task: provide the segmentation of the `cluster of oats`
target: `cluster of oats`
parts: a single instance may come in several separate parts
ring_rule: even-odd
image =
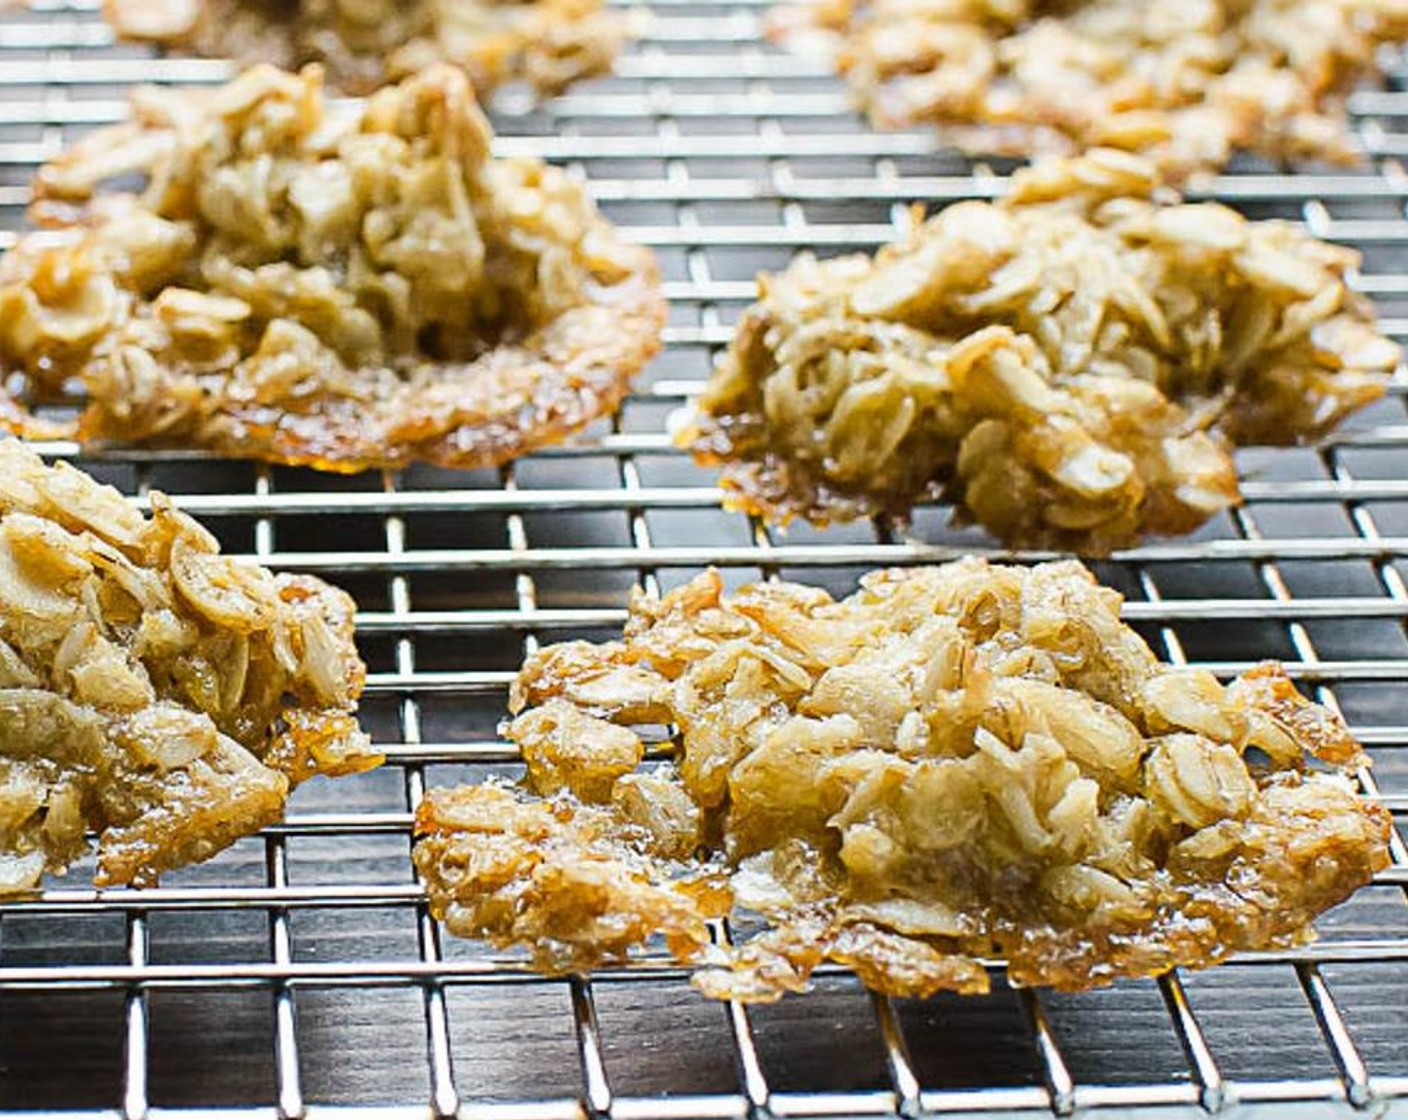
[[[749,309],[679,439],[704,461],[725,463],[724,483],[736,504],[778,522],[799,514],[818,523],[877,514],[905,516],[916,501],[943,497],[1009,544],[1102,554],[1151,534],[1187,532],[1239,499],[1230,444],[1312,441],[1383,392],[1399,348],[1377,332],[1372,305],[1346,284],[1356,253],[1315,240],[1290,223],[1249,221],[1225,206],[1159,198],[1151,165],[1120,153],[1102,150],[1020,171],[1003,201],[953,204],[874,257],[800,258],[784,273],[760,279],[761,299]]]
[[[1388,863],[1389,814],[1357,798],[1342,773],[1367,762],[1339,719],[1301,696],[1277,666],[1263,666],[1225,687],[1208,673],[1166,667],[1119,618],[1120,599],[1072,561],[1023,570],[967,560],[944,567],[875,573],[841,602],[816,589],[779,582],[726,594],[713,571],[658,600],[637,595],[621,642],[551,646],[529,660],[515,685],[510,733],[527,762],[526,790],[494,784],[431,792],[418,812],[416,859],[435,911],[454,933],[530,949],[535,967],[558,974],[620,959],[658,933],[709,995],[762,1001],[801,987],[824,959],[850,965],[875,991],[904,996],[987,990],[986,958],[1005,957],[1014,982],[1076,989],[1218,961],[1235,951],[1303,943],[1315,915],[1344,899]],[[765,927],[731,947],[710,944],[707,921],[730,914]],[[670,763],[648,763],[641,729],[652,724],[677,728],[677,753]]]
[[[30,889],[86,851],[85,830],[98,834],[98,885],[151,884],[162,871],[207,858],[236,840],[280,819],[290,786],[316,774],[335,775],[366,769],[378,761],[352,715],[366,674],[352,640],[353,604],[346,595],[313,578],[282,576],[222,555],[210,534],[154,492],[150,519],[109,488],[64,463],[50,467],[15,440],[0,440],[0,799],[0,896]]]
[[[96,133],[40,170],[33,216],[53,228],[24,237],[0,262],[0,375],[22,378],[32,401],[79,385],[88,398],[76,432],[79,439],[155,443],[346,471],[426,460],[462,468],[497,463],[563,437],[617,407],[633,375],[658,347],[664,308],[652,255],[619,239],[575,181],[538,161],[491,159],[490,130],[461,71],[438,65],[357,105],[334,108],[325,99],[316,67],[297,75],[259,66],[210,93],[146,90],[135,96],[132,121]],[[0,418],[22,433],[52,433],[8,395]],[[109,179],[135,170],[149,178],[140,193],[101,189]]]
[[[881,127],[935,121],[943,137],[968,152],[1029,157],[1107,146],[1145,155],[1172,179],[1218,170],[1240,148],[1277,160],[1310,158],[1349,162],[1357,157],[1346,121],[1345,98],[1357,82],[1377,72],[1377,51],[1408,36],[1408,3],[1398,0],[1090,0],[1078,3],[1020,0],[822,0],[816,4],[781,9],[775,24],[781,37],[815,40],[834,53],[860,104]]]
[[[482,96],[515,77],[527,80],[541,96],[558,93],[575,81],[608,73],[630,32],[625,18],[604,8],[601,0],[104,0],[103,11],[119,37],[211,57],[232,58],[244,65],[267,63],[293,70],[314,62],[326,66],[332,87],[350,93],[367,93],[441,61],[464,69]]]

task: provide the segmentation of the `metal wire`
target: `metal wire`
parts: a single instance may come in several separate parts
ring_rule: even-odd
[[[765,46],[758,25],[768,0],[655,0],[645,34],[610,80],[586,85],[541,108],[511,89],[498,100],[499,151],[555,159],[581,174],[610,216],[660,253],[672,304],[667,351],[609,427],[497,473],[409,472],[349,480],[223,463],[192,453],[117,452],[83,460],[143,502],[150,487],[171,491],[233,550],[280,569],[322,572],[353,590],[370,673],[365,711],[389,761],[378,776],[301,790],[285,823],[154,890],[93,892],[82,870],[34,898],[0,907],[0,1116],[40,1109],[139,1119],[151,1114],[463,1116],[493,1118],[921,1115],[954,1113],[1193,1112],[1408,1108],[1408,1001],[1394,999],[1408,967],[1408,849],[1395,837],[1392,866],[1310,945],[1242,957],[1214,977],[1170,975],[1155,986],[1121,986],[1078,1003],[1028,992],[974,1000],[916,1006],[869,996],[834,968],[790,1020],[728,1004],[712,1028],[693,1027],[700,1009],[669,962],[657,956],[583,980],[543,981],[518,958],[442,939],[408,863],[411,816],[429,785],[511,768],[517,757],[494,729],[514,666],[543,641],[608,634],[622,622],[630,584],[660,590],[713,563],[735,579],[798,575],[844,591],[864,568],[1008,553],[924,510],[913,526],[781,535],[722,509],[713,482],[670,446],[665,417],[698,386],[761,268],[780,267],[795,250],[871,249],[906,226],[909,203],[999,195],[1004,176],[941,151],[926,132],[877,133],[856,120],[824,65]],[[1378,763],[1359,782],[1399,817],[1408,809],[1408,721],[1399,698],[1408,675],[1408,424],[1401,381],[1385,401],[1320,449],[1244,457],[1245,506],[1195,537],[1132,548],[1100,568],[1128,597],[1126,615],[1169,660],[1229,675],[1271,654],[1351,723]],[[92,0],[40,0],[32,13],[0,15],[0,250],[21,230],[29,175],[84,129],[121,119],[127,87],[138,81],[211,84],[231,74],[224,62],[160,57],[113,44]],[[1408,336],[1408,97],[1396,75],[1388,89],[1360,92],[1352,104],[1371,167],[1290,175],[1249,163],[1219,177],[1205,193],[1365,251],[1358,288],[1379,300],[1388,331]],[[119,998],[112,1075],[81,1091],[58,1071],[83,1048],[49,1027],[39,1051],[23,1051],[22,998],[51,1001]],[[257,1048],[248,1075],[217,1077],[218,1048],[195,1041],[220,1025],[224,999],[267,999],[237,1045]],[[191,1032],[177,1041],[160,1026],[167,998],[187,1000]],[[93,952],[71,930],[88,921],[116,921]],[[220,942],[221,922],[258,918],[252,937]],[[1279,991],[1263,1027],[1240,1015]],[[396,996],[410,1001],[403,1012],[358,1011]],[[330,1023],[310,1000],[342,994]],[[1103,1029],[1126,1042],[1103,1051],[1090,1040]],[[1172,1044],[1160,1059],[1148,1034],[1160,1029]],[[49,443],[43,452],[78,458],[77,447]],[[552,1036],[555,1060],[533,1058]]]

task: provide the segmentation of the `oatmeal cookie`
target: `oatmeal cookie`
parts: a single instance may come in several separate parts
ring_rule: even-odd
[[[209,94],[148,90],[135,95],[132,121],[98,132],[40,169],[33,215],[50,228],[24,237],[0,262],[0,372],[9,388],[18,374],[36,400],[77,384],[87,395],[76,438],[206,448],[220,453],[345,472],[425,460],[451,467],[490,466],[562,439],[617,407],[634,375],[657,348],[665,310],[652,254],[622,241],[573,179],[533,159],[492,159],[490,130],[461,71],[437,65],[357,106],[330,106],[315,67],[296,75],[260,66]],[[24,433],[52,435],[11,397],[0,411],[0,421]],[[149,180],[140,192],[101,188],[109,179],[136,171]]]
[[[1116,147],[1149,158],[1170,181],[1217,171],[1240,149],[1274,160],[1318,159],[1346,163],[1361,159],[1350,134],[1344,103],[1354,85],[1378,72],[1376,55],[1382,46],[1408,38],[1408,4],[1401,0],[923,0],[823,0],[779,9],[773,23],[774,34],[833,53],[860,106],[882,128],[934,121],[943,138],[969,153],[1020,157],[1077,153],[1097,146]]]
[[[1231,445],[1312,442],[1383,393],[1400,349],[1378,332],[1372,305],[1347,285],[1358,254],[1314,239],[1289,222],[1249,221],[1227,207],[1160,196],[1153,166],[1122,153],[1104,150],[1020,171],[1002,201],[952,204],[879,254],[819,261],[804,255],[782,274],[760,278],[761,299],[743,315],[730,346],[677,439],[705,463],[722,463],[730,502],[778,523],[799,515],[818,523],[883,514],[904,517],[915,502],[942,496],[1008,544],[1103,554],[1155,534],[1186,533],[1239,499]]]
[[[0,440],[0,794],[0,896],[36,888],[45,872],[60,872],[88,849],[85,831],[98,835],[98,886],[151,885],[161,872],[210,857],[232,842],[280,819],[291,786],[317,774],[340,775],[367,769],[380,761],[353,716],[366,673],[352,640],[354,606],[349,596],[312,577],[280,575],[221,554],[215,538],[154,491],[148,518],[114,491],[65,463],[48,466],[16,440]]]
[[[464,69],[482,97],[513,77],[526,79],[541,97],[556,94],[575,81],[608,73],[630,33],[628,21],[620,14],[606,10],[600,0],[232,0],[105,0],[102,11],[120,38],[216,58],[233,58],[244,66],[267,62],[291,70],[316,62],[326,67],[331,86],[344,92],[363,95],[441,61]]]
[[[876,991],[907,997],[988,990],[987,960],[1005,959],[1012,982],[1073,990],[1219,962],[1236,951],[1300,945],[1314,936],[1310,922],[1388,865],[1389,813],[1357,797],[1345,775],[1367,759],[1337,717],[1302,697],[1279,667],[1265,664],[1226,686],[1206,672],[1165,666],[1119,618],[1121,599],[1073,561],[1023,569],[967,560],[941,567],[873,573],[845,600],[805,586],[773,582],[727,594],[713,571],[658,600],[637,594],[621,641],[554,645],[529,658],[513,688],[510,733],[528,767],[522,788],[495,783],[431,791],[418,812],[415,857],[435,912],[455,934],[528,949],[535,968],[556,974],[623,960],[657,934],[710,996],[766,1001],[805,987],[814,968],[827,959],[851,967]],[[645,761],[643,730],[666,724],[678,730],[672,761]],[[707,922],[733,915],[735,943],[713,944]]]

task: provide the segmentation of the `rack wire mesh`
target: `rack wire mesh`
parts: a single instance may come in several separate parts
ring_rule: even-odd
[[[507,682],[525,651],[544,641],[611,635],[633,584],[668,588],[713,563],[734,583],[777,575],[848,591],[863,569],[996,551],[981,533],[947,527],[943,508],[924,509],[908,531],[882,524],[780,535],[721,508],[711,478],[669,447],[665,418],[702,379],[761,269],[781,267],[796,249],[872,248],[904,225],[908,204],[994,194],[1008,166],[967,164],[920,131],[879,134],[861,124],[823,64],[777,52],[758,36],[765,0],[656,0],[647,31],[613,76],[538,108],[512,89],[495,106],[502,152],[538,154],[581,172],[608,215],[660,254],[672,302],[667,347],[616,419],[569,445],[496,472],[410,471],[343,479],[182,454],[109,454],[83,460],[72,446],[48,446],[137,497],[160,487],[205,521],[231,551],[333,578],[357,597],[363,651],[372,669],[363,715],[389,760],[377,773],[300,789],[285,823],[147,891],[92,892],[86,864],[32,900],[0,906],[0,1113],[171,1114],[461,1116],[487,1119],[995,1114],[1408,1114],[1408,851],[1396,838],[1391,869],[1320,923],[1322,940],[1302,950],[1244,956],[1224,968],[1069,997],[1007,989],[999,976],[992,997],[915,1002],[874,999],[843,971],[826,973],[813,993],[758,1010],[703,1002],[678,973],[656,962],[571,982],[539,979],[515,959],[439,935],[408,862],[410,813],[427,786],[513,770],[515,754],[496,734]],[[1276,656],[1320,699],[1341,709],[1376,761],[1363,793],[1408,813],[1408,423],[1401,380],[1387,399],[1322,448],[1241,454],[1246,504],[1192,537],[1136,548],[1097,567],[1128,598],[1127,615],[1167,658],[1227,672]],[[165,58],[113,44],[92,0],[40,0],[31,12],[0,15],[0,250],[20,227],[34,166],[87,128],[119,118],[132,82],[211,83],[229,75],[227,63]],[[1378,300],[1390,334],[1408,335],[1408,90],[1397,62],[1386,90],[1360,93],[1352,106],[1371,165],[1353,172],[1237,164],[1209,192],[1255,217],[1288,217],[1365,253],[1360,286]]]

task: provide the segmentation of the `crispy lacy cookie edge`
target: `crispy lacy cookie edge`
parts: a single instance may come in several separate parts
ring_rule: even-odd
[[[372,469],[401,469],[419,463],[460,470],[499,466],[546,447],[556,446],[619,409],[638,374],[659,351],[666,310],[653,260],[642,256],[640,274],[614,288],[611,299],[587,307],[609,313],[601,323],[568,310],[556,323],[570,339],[570,349],[540,331],[538,351],[523,345],[501,348],[463,366],[467,392],[459,399],[454,384],[444,381],[428,387],[389,432],[370,432],[354,405],[338,411],[299,415],[266,408],[216,411],[209,419],[209,431],[195,440],[196,445],[226,456],[349,475]],[[132,447],[102,403],[90,399],[74,428],[61,428],[34,416],[11,398],[0,397],[0,425],[25,438],[75,438],[88,447]],[[484,416],[473,396],[475,376],[489,377],[509,365],[536,372],[533,396],[503,414]],[[134,445],[158,448],[191,446],[190,438],[153,436]],[[518,423],[526,411],[532,417],[527,425]]]
[[[694,962],[709,954],[708,921],[725,915],[730,894],[707,872],[674,879],[644,854],[607,836],[589,805],[531,798],[499,784],[430,789],[415,813],[413,862],[425,884],[432,913],[458,936],[484,939],[501,949],[528,947],[534,968],[550,976],[578,973],[606,964],[628,964],[634,949],[659,936],[677,960]]]

